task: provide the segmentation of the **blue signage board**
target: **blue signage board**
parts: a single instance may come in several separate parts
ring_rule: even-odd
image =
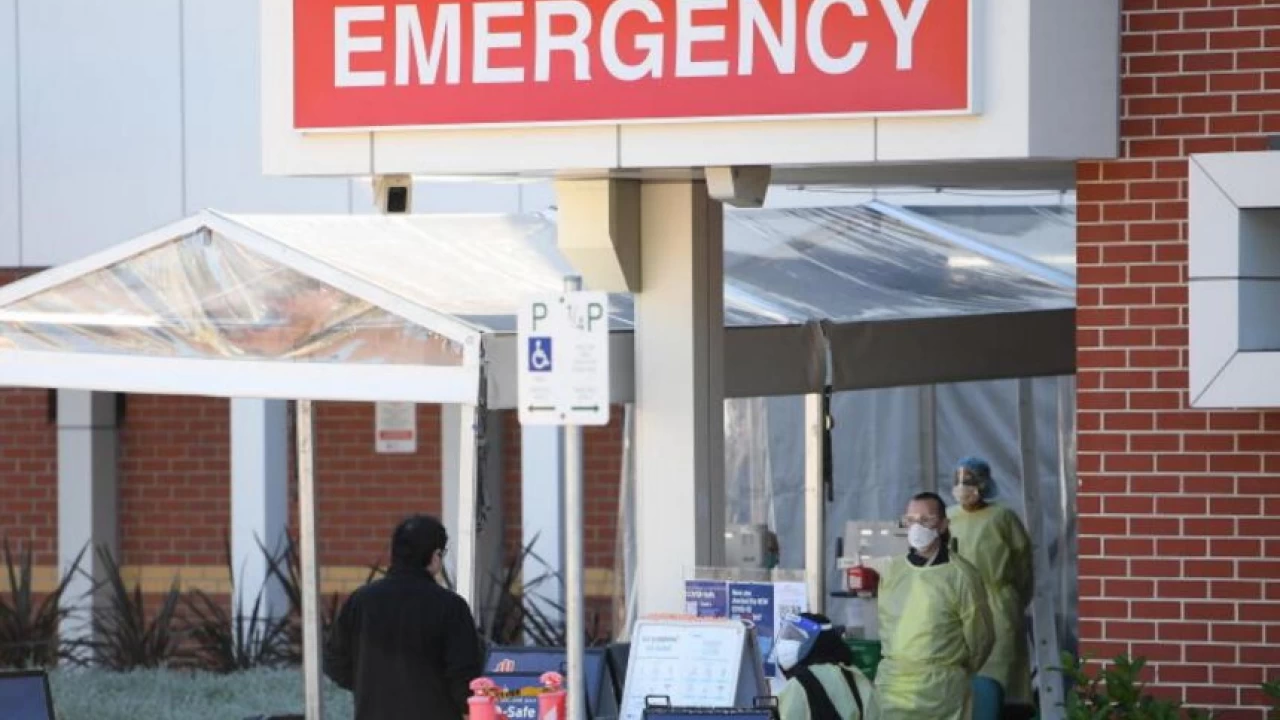
[[[690,580],[685,583],[685,591],[686,613],[694,616],[706,618],[728,618],[728,594],[727,583],[720,581],[710,581]]]
[[[774,585],[767,583],[727,583],[729,617],[737,619],[748,620],[754,625],[766,676],[776,675],[776,668],[771,661],[775,621],[774,594]]]

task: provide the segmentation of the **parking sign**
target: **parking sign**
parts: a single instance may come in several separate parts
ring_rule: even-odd
[[[609,327],[607,294],[600,292],[571,292],[559,295],[534,299],[521,308],[518,320],[519,382],[519,417],[522,424],[545,425],[607,425],[609,418]]]

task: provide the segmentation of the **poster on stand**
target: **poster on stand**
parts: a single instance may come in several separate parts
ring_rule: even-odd
[[[766,676],[773,676],[778,671],[771,660],[773,645],[775,621],[775,603],[774,586],[769,583],[728,583],[729,605],[729,617],[751,621],[754,625]]]
[[[754,627],[758,647],[766,676],[773,677],[777,675],[777,667],[769,660],[773,649],[774,633],[786,614],[807,612],[807,586],[802,582],[731,582],[712,580],[685,580],[685,600],[686,614],[702,618],[730,618],[750,621]]]

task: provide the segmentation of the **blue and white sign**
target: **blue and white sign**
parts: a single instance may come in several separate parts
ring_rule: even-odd
[[[519,416],[521,424],[544,425],[607,425],[610,411],[609,319],[607,294],[600,292],[570,292],[561,295],[533,300],[522,307],[518,319],[518,376]]]
[[[553,338],[547,337],[532,337],[528,339],[527,348],[528,371],[532,373],[547,373],[553,370]]]
[[[685,585],[685,592],[686,614],[702,618],[728,618],[728,592],[726,582],[710,580],[686,580]]]

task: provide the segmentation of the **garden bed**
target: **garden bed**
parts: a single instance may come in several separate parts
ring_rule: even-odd
[[[303,677],[300,669],[258,669],[226,674],[169,670],[147,670],[124,673],[87,669],[59,669],[50,674],[57,720],[237,720],[271,714],[303,714]],[[351,695],[325,680],[325,719],[350,719],[354,715]]]

